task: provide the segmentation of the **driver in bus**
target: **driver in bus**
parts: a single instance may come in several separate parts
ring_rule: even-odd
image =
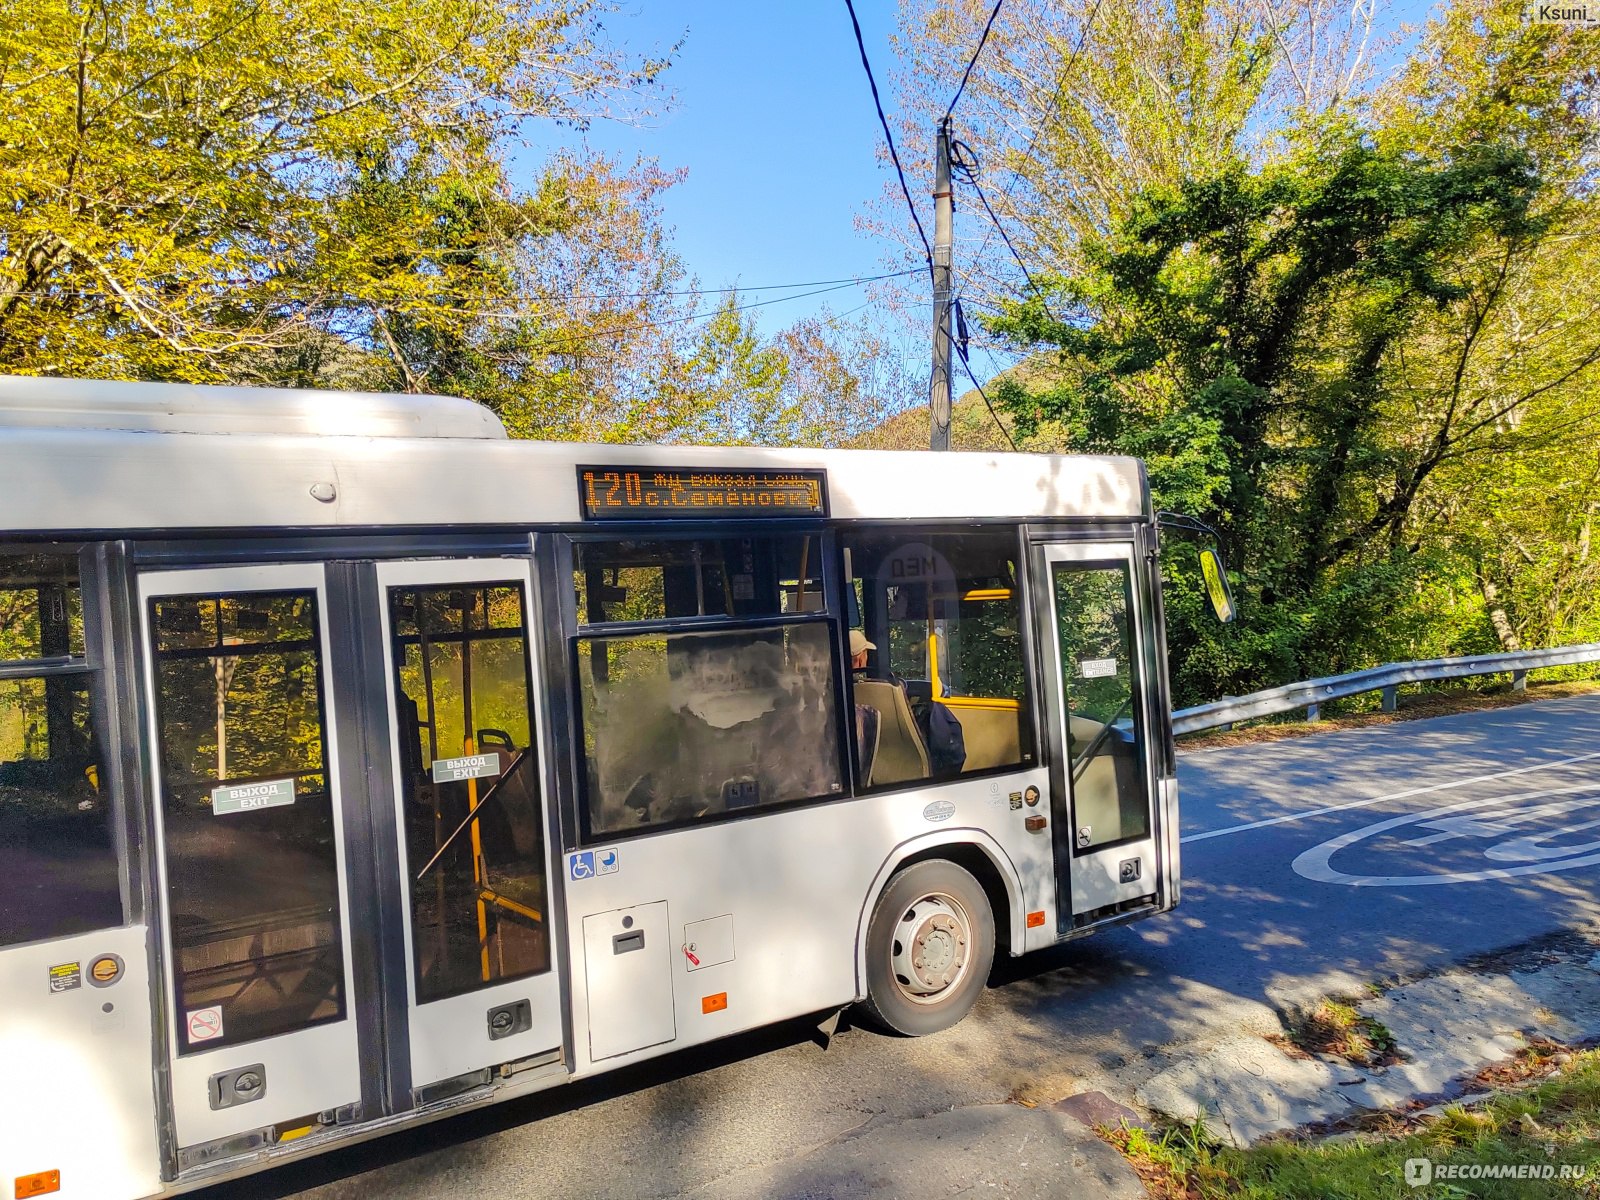
[[[852,671],[860,671],[867,669],[869,652],[876,649],[875,643],[869,641],[861,630],[851,629],[850,634],[851,666]]]

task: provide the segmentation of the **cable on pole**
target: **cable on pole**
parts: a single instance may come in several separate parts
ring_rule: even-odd
[[[954,340],[946,330],[944,335],[949,340],[969,379],[978,392],[997,427],[1006,439],[1012,451],[1020,452],[1012,436],[1001,420],[982,386],[977,379],[968,359],[964,346]]]
[[[683,316],[667,318],[660,321],[645,321],[593,330],[556,342],[554,347],[546,345],[538,347],[545,352],[557,352],[566,347],[582,345],[597,338],[649,328],[663,329],[669,326],[714,318],[726,312],[740,312],[847,289],[858,285],[853,281],[810,291],[722,308],[701,311]],[[481,314],[485,316],[518,317],[525,314],[506,312]],[[912,271],[896,272],[885,278],[912,273]]]
[[[892,162],[895,168],[904,197],[925,251],[925,257],[931,271],[933,263],[931,247],[911,196],[906,179],[882,105],[877,85],[871,68],[858,18],[852,0],[845,0],[852,24],[862,64],[867,76],[875,108],[885,135]]]
[[[966,177],[976,192],[984,209],[993,225],[1022,272],[1025,278],[1044,308],[1046,314],[1052,321],[1056,319],[1043,290],[1034,279],[1025,262],[1005,230],[973,172]]]
[[[961,96],[985,44],[1004,0],[997,0],[984,27],[978,43],[967,65],[957,89],[947,108],[944,119],[949,120]]]
[[[521,301],[538,301],[603,302],[620,300],[739,294],[805,288],[831,290],[897,278],[916,273],[921,268],[911,268],[898,271],[823,280],[761,285],[732,285],[708,288],[668,289],[629,293],[526,292],[510,298]],[[80,288],[46,287],[42,288],[7,290],[6,296],[38,298],[118,299],[116,292]],[[469,314],[481,311],[485,317],[527,316],[526,311],[482,310],[458,304],[439,304],[425,303],[419,306],[427,311]],[[759,302],[764,305],[802,298],[819,293],[808,292]],[[234,281],[223,281],[223,286],[231,286]],[[673,319],[687,320],[693,317]]]

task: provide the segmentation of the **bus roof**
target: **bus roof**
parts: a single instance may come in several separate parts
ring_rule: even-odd
[[[819,469],[827,472],[828,512],[832,518],[930,520],[1089,518],[1128,520],[1150,515],[1144,476],[1138,460],[1125,457],[962,452],[933,456],[927,452],[559,443],[510,440],[493,414],[470,401],[452,398],[0,377],[0,536],[202,531],[581,525],[578,466],[721,471]]]
[[[43,428],[201,434],[278,434],[300,436],[414,437],[504,439],[508,435],[498,418],[487,408],[460,397],[306,389],[259,388],[33,377],[0,376],[0,428]]]

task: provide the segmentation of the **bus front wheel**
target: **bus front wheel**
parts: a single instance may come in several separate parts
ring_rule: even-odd
[[[973,1008],[986,983],[995,950],[994,919],[985,890],[968,871],[948,861],[930,860],[911,865],[893,877],[876,904],[867,933],[867,1016],[883,1028],[908,1036],[923,1036],[954,1026]]]

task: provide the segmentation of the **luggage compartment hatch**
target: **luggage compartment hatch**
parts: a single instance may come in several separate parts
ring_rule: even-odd
[[[596,1061],[676,1040],[670,931],[666,902],[661,901],[584,917],[585,976],[587,985],[590,1058]]]

